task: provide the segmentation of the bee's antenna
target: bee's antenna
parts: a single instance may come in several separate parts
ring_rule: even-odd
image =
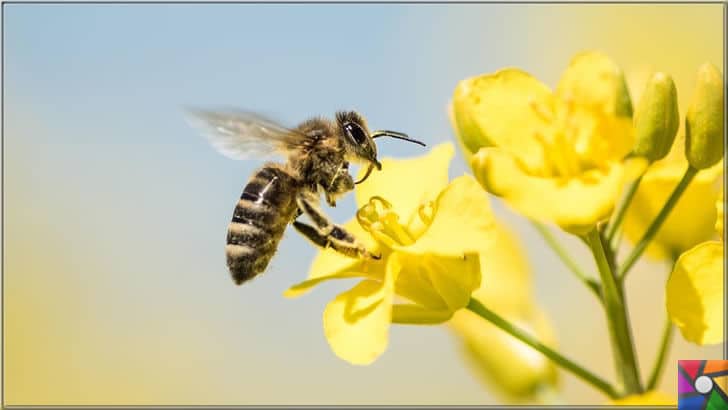
[[[374,167],[374,165],[370,163],[368,168],[363,178],[362,178],[358,181],[355,182],[355,184],[359,184],[363,182],[368,178],[372,171]]]
[[[427,145],[420,141],[411,138],[406,134],[394,131],[384,130],[380,130],[375,132],[371,133],[371,138],[376,138],[384,136],[388,136],[393,138],[400,139],[414,143],[420,145],[424,147]]]

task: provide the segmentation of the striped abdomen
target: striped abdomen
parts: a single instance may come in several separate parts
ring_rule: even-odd
[[[298,191],[298,182],[274,164],[267,164],[252,177],[246,186],[236,207],[228,229],[226,250],[227,264],[236,284],[241,284],[264,271],[276,250],[287,224],[291,221],[296,209],[295,197]]]

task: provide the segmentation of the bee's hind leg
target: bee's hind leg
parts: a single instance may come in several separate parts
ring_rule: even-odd
[[[364,247],[357,244],[352,236],[341,228],[335,226],[331,233],[327,235],[320,232],[312,226],[299,221],[293,221],[294,228],[305,237],[315,244],[323,248],[329,247],[342,254],[354,258],[362,258],[380,259],[381,255],[374,255],[368,252]]]
[[[305,213],[315,223],[316,227],[297,221],[292,222],[295,229],[315,244],[323,248],[330,247],[338,252],[350,257],[359,258],[381,259],[381,255],[373,255],[362,245],[357,242],[356,238],[342,227],[332,223],[328,219],[310,198],[302,195],[297,198],[299,208],[299,212]]]

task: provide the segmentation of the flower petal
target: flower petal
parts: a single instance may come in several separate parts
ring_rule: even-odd
[[[430,257],[430,278],[434,287],[448,306],[450,310],[455,311],[464,307],[468,304],[473,291],[480,287],[481,281],[481,273],[479,253],[469,253],[460,257],[454,258],[434,257]]]
[[[397,252],[396,254],[404,263],[396,285],[396,293],[428,309],[439,311],[448,310],[453,311],[466,306],[470,299],[472,292],[480,286],[481,273],[478,253],[470,253],[457,257],[444,257],[433,255],[426,255],[418,256]]]
[[[394,292],[394,283],[401,267],[397,257],[389,258],[384,281],[364,280],[350,290],[339,295],[327,305],[323,315],[323,321],[325,336],[332,349],[337,356],[353,364],[366,365],[371,363],[385,351],[388,341],[388,331],[392,315],[392,303]]]
[[[344,256],[330,248],[320,250],[310,267],[307,280],[294,285],[284,292],[284,296],[289,297],[301,296],[314,286],[327,280],[356,277],[364,277],[379,278],[383,277],[384,265],[381,261],[366,260]],[[357,221],[353,219],[342,226],[354,236],[372,252],[377,253],[380,248],[376,241],[361,227]]]
[[[284,297],[293,298],[301,296],[309,291],[318,284],[328,280],[339,279],[345,279],[361,277],[368,277],[367,273],[354,270],[349,270],[343,271],[334,274],[308,279],[291,286],[283,293]]]
[[[607,219],[613,210],[615,203],[626,181],[643,170],[647,163],[642,158],[636,158],[625,163],[611,163],[605,171],[593,169],[572,178],[545,178],[529,175],[521,168],[513,156],[497,148],[483,148],[473,157],[472,167],[478,180],[486,190],[505,199],[508,203],[521,213],[532,219],[559,224],[562,229],[577,234],[584,234],[598,222]]]
[[[393,211],[398,214],[405,225],[414,217],[420,204],[429,200],[434,200],[437,196],[448,183],[448,172],[449,164],[454,154],[454,147],[450,142],[435,146],[428,154],[419,157],[407,159],[392,159],[386,158],[382,160],[382,171],[372,173],[366,181],[358,185],[355,191],[358,207],[364,206],[373,195],[383,197],[393,205]],[[362,169],[358,178],[363,176]]]
[[[632,113],[632,106],[623,72],[610,58],[599,52],[588,51],[577,54],[571,61],[568,67],[562,76],[555,92],[556,96],[567,101],[571,100],[578,104],[587,106],[606,114],[631,117]]]
[[[493,216],[487,194],[473,177],[468,175],[464,175],[453,180],[448,186],[438,197],[435,203],[435,209],[432,221],[429,227],[413,244],[406,246],[396,246],[395,249],[411,254],[420,255],[431,254],[461,258],[467,252],[477,252],[487,247],[492,238]]]
[[[723,242],[712,241],[700,244],[680,256],[670,277],[667,284],[666,304],[669,317],[680,330],[684,338],[689,341],[700,345],[720,343],[723,341]]]
[[[682,195],[668,217],[647,248],[647,256],[656,259],[669,259],[713,237],[716,214],[715,202],[718,197],[722,164],[699,172]],[[677,161],[659,161],[650,166],[643,178],[625,216],[623,227],[626,238],[633,243],[639,240],[662,208],[667,198],[681,179],[688,165],[684,157]]]
[[[526,72],[513,68],[506,68],[493,73],[463,80],[457,86],[452,100],[453,114],[453,124],[460,139],[470,153],[476,153],[480,148],[488,146],[498,146],[517,154],[528,168],[541,169],[544,162],[543,151],[534,136],[535,131],[547,128],[547,121],[535,106],[541,107],[546,111],[552,110],[554,100],[550,89]]]

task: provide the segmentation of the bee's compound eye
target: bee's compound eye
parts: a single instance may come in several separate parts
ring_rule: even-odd
[[[352,138],[357,144],[361,145],[365,144],[367,140],[367,136],[365,131],[358,125],[350,122],[345,124],[344,127],[345,130],[351,139]]]

